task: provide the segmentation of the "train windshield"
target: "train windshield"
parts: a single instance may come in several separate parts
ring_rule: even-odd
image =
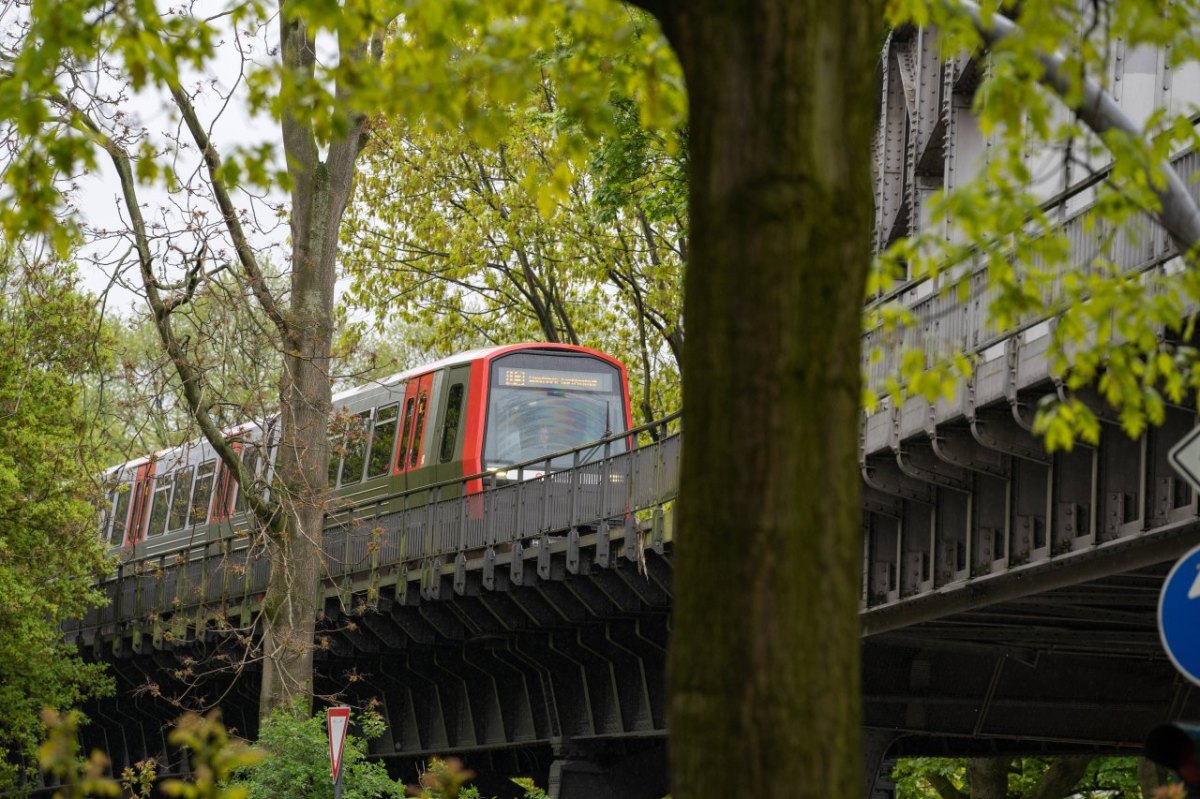
[[[609,363],[590,356],[561,353],[518,352],[497,359],[492,363],[483,458],[483,469],[492,469],[535,460],[548,455],[574,449],[627,429],[621,372]],[[567,468],[573,463],[572,455],[555,458],[551,468]],[[597,447],[594,451],[582,453],[585,461],[603,456],[603,447]],[[621,439],[610,444],[609,454],[624,451],[625,440]]]

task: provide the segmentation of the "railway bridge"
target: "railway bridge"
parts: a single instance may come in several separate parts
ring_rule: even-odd
[[[1200,538],[1197,498],[1169,469],[1164,452],[1195,423],[1195,413],[1171,407],[1166,424],[1134,442],[1109,423],[1099,445],[1047,456],[1027,429],[1028,409],[1054,387],[1036,335],[1006,338],[954,403],[911,400],[863,419],[863,718],[873,762],[895,754],[1122,749],[1135,746],[1154,723],[1200,712],[1200,697],[1176,674],[1157,643],[1154,620],[1157,591],[1169,562]],[[325,611],[317,641],[319,690],[376,706],[389,722],[389,734],[371,745],[376,756],[415,761],[434,754],[459,754],[479,772],[546,774],[565,796],[654,796],[664,790],[664,661],[670,628],[671,550],[677,535],[673,511],[683,434],[676,431],[627,452],[596,455],[596,445],[577,452],[575,468],[543,474],[539,463],[527,464],[531,477],[461,498],[457,484],[422,488],[402,512],[378,516],[377,502],[346,509],[332,519],[325,536]],[[86,652],[112,661],[122,687],[118,698],[97,703],[90,740],[122,764],[165,753],[165,727],[180,711],[169,699],[212,701],[219,693],[226,722],[246,733],[256,728],[257,676],[253,663],[234,669],[243,652],[233,631],[248,626],[266,585],[267,563],[245,538],[222,536],[175,552],[125,562],[104,586],[111,602],[67,632]]]
[[[965,274],[966,300],[915,279],[896,291],[917,320],[899,339],[868,329],[864,346],[883,355],[863,362],[869,382],[881,386],[908,349],[974,353],[973,370],[951,399],[887,401],[862,419],[862,657],[868,789],[885,755],[1122,750],[1136,746],[1151,727],[1164,720],[1200,716],[1200,695],[1175,673],[1157,642],[1156,595],[1169,563],[1200,540],[1198,496],[1168,467],[1167,449],[1197,423],[1195,408],[1167,407],[1165,424],[1131,441],[1102,402],[1084,392],[1104,428],[1099,444],[1048,455],[1030,429],[1040,399],[1064,393],[1048,357],[1053,319],[996,331],[986,320],[991,288],[982,269]],[[318,639],[319,690],[377,706],[390,724],[387,736],[371,744],[375,756],[410,762],[435,754],[459,754],[479,773],[540,773],[564,797],[661,795],[664,791],[664,658],[669,632],[673,541],[696,532],[677,528],[673,511],[683,433],[672,418],[631,452],[610,451],[602,441],[576,452],[573,467],[556,473],[531,462],[520,480],[466,495],[456,483],[429,487],[408,495],[401,512],[380,514],[378,502],[339,510],[325,534],[325,607]],[[165,752],[164,727],[179,711],[165,699],[220,700],[228,723],[250,734],[256,726],[257,685],[252,662],[232,671],[241,650],[231,629],[246,628],[265,589],[267,564],[247,540],[227,534],[166,554],[124,562],[104,587],[112,602],[67,632],[90,656],[111,660],[122,686],[119,698],[97,703],[90,738],[121,764]],[[953,188],[986,158],[986,141],[970,118],[973,64],[937,61],[934,37],[922,31],[896,31],[883,51],[880,135],[876,154],[878,246],[923,227],[932,191]],[[1096,180],[1073,179],[1068,169],[1042,186],[1051,217],[1064,224],[1077,264],[1103,253],[1121,269],[1151,273],[1176,267],[1169,239],[1148,222],[1141,235],[1108,235],[1087,222]],[[1164,59],[1131,52],[1121,63],[1125,107],[1200,89],[1200,80],[1181,80]],[[1175,161],[1186,180],[1200,170],[1200,154]]]

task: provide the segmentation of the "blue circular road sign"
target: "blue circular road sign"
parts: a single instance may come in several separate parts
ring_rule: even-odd
[[[1158,615],[1158,625],[1163,646],[1174,665],[1182,674],[1194,683],[1200,684],[1200,545],[1184,555],[1174,566],[1166,578],[1159,598]]]

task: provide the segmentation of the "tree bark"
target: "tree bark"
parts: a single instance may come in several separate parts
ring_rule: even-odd
[[[1139,757],[1137,761],[1137,777],[1143,799],[1151,799],[1159,788],[1167,783],[1167,775],[1165,769],[1144,757]]]
[[[1049,768],[1027,799],[1062,799],[1073,794],[1077,785],[1084,776],[1092,759],[1089,755],[1065,755],[1054,758]]]
[[[1012,758],[1002,757],[987,757],[983,758],[972,758],[967,761],[967,782],[971,799],[1008,799],[1008,778],[1012,763]]]
[[[329,365],[334,321],[334,290],[339,227],[352,190],[355,160],[362,147],[363,116],[353,113],[346,133],[330,142],[325,159],[321,160],[311,122],[285,112],[280,124],[293,182],[291,228],[292,239],[291,296],[285,319],[283,366],[280,381],[280,440],[275,461],[276,487],[286,520],[268,533],[271,573],[262,613],[264,667],[260,695],[260,716],[265,719],[278,706],[307,711],[311,705],[313,646],[318,605],[321,599],[322,541],[328,464],[328,432],[331,404]],[[293,17],[284,1],[280,10],[281,46],[286,79],[312,78],[315,55],[311,35],[302,21]],[[362,58],[371,43],[364,40],[347,58]]]
[[[969,794],[965,794],[961,791],[952,783],[950,779],[941,774],[934,773],[926,776],[925,779],[937,793],[941,799],[968,799]]]
[[[687,442],[683,459],[675,558],[673,631],[669,661],[669,715],[672,794],[676,799],[740,796],[849,797],[861,791],[859,654],[860,528],[858,450],[861,315],[870,251],[873,198],[869,164],[876,105],[874,73],[882,27],[879,1],[833,5],[813,0],[746,0],[740,3],[648,0],[680,57],[689,86],[691,257],[685,283],[685,316],[690,327],[683,362]]]

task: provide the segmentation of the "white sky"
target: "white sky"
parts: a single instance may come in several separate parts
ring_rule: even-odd
[[[239,46],[250,58],[265,59],[278,41],[274,19],[257,35],[235,37],[227,25],[218,56],[202,74],[193,71],[183,79],[185,90],[204,85],[196,100],[197,114],[210,131],[211,139],[221,156],[228,156],[235,147],[271,142],[280,150],[278,124],[266,114],[251,116],[239,72],[242,67]],[[172,240],[177,253],[195,250],[195,236],[179,235],[189,215],[181,207],[206,212],[210,221],[219,218],[215,208],[202,192],[205,183],[199,154],[177,119],[171,99],[165,91],[144,90],[120,106],[132,128],[144,128],[151,143],[169,149],[171,136],[181,132],[189,147],[174,161],[180,180],[198,191],[169,194],[164,184],[138,186],[138,193],[147,223],[161,222],[176,229]],[[107,156],[100,156],[98,172],[80,177],[73,198],[83,222],[93,231],[126,231],[128,216],[116,172]],[[113,280],[118,258],[129,250],[128,240],[101,239],[86,246],[80,264],[87,288],[98,294],[109,289],[108,308],[125,311],[145,301]],[[267,258],[281,263],[286,256],[287,225],[273,213],[271,206],[287,201],[282,193],[256,199],[241,191],[233,196],[238,208],[249,210],[265,224],[247,227],[256,246],[271,248]],[[124,257],[123,282],[136,288],[141,282],[132,258]],[[212,13],[225,9],[225,1],[199,3],[197,13]]]

